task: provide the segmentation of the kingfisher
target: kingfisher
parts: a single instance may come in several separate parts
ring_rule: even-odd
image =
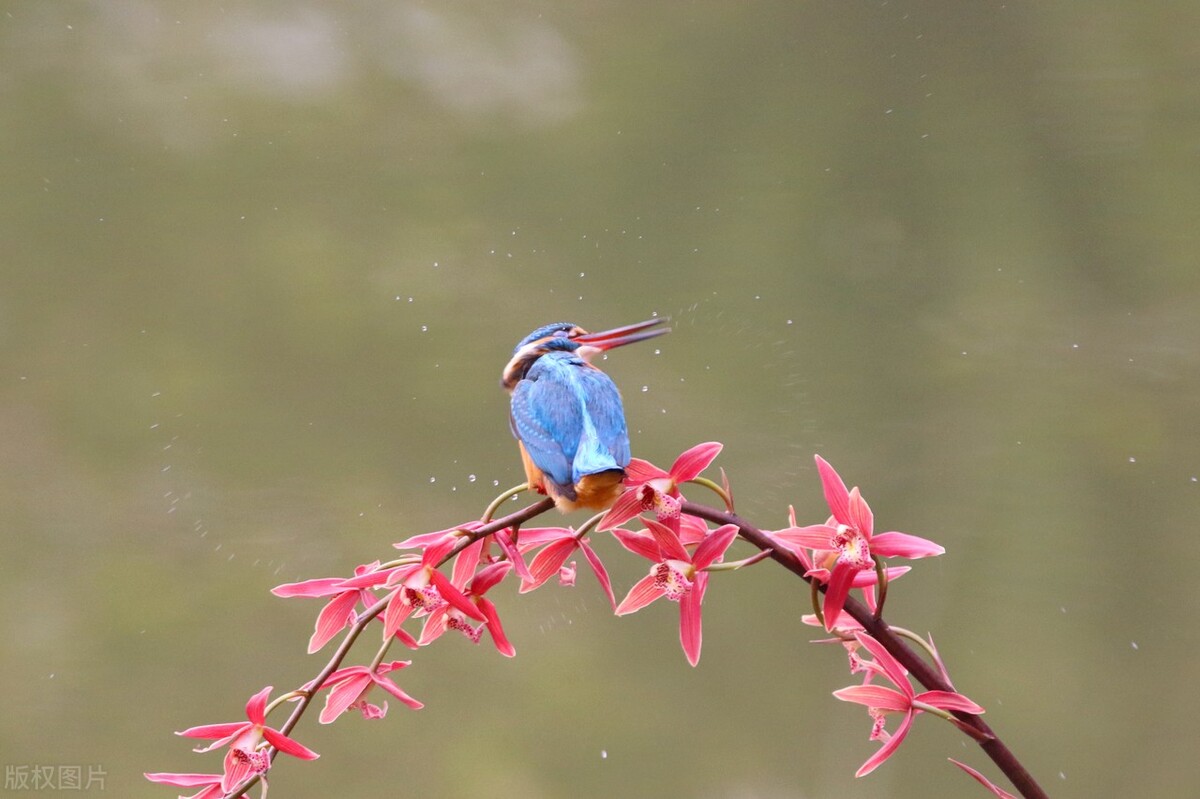
[[[602,510],[611,506],[621,492],[626,467],[630,461],[630,447],[621,396],[613,380],[589,361],[596,355],[615,348],[668,333],[670,328],[658,327],[669,320],[658,318],[593,334],[572,323],[554,323],[537,328],[518,343],[502,374],[501,385],[511,394],[510,429],[518,442],[529,487],[550,496],[562,512],[583,508]]]

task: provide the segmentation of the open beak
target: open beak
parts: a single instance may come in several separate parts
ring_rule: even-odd
[[[666,318],[658,318],[604,331],[579,335],[573,339],[582,344],[578,351],[585,357],[626,345],[656,337],[670,332],[670,327],[656,328],[670,320]]]

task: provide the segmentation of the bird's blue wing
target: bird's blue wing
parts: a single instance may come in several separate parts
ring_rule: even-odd
[[[539,369],[544,357],[513,390],[510,420],[516,437],[523,443],[531,459],[546,476],[558,485],[569,486],[574,484],[572,465],[583,429],[583,406],[568,375],[559,369]]]
[[[578,370],[577,377],[584,400],[584,428],[573,462],[573,477],[576,482],[585,475],[627,466],[630,460],[630,448],[621,398],[618,389],[609,377],[597,369],[585,367]]]

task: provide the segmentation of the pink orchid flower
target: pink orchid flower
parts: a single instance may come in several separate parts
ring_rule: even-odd
[[[824,494],[833,516],[824,524],[789,528],[774,535],[789,545],[813,550],[813,567],[809,574],[827,583],[823,608],[828,628],[841,611],[850,590],[865,579],[868,586],[874,582],[872,555],[920,558],[944,554],[944,548],[926,539],[899,532],[873,533],[873,513],[857,487],[848,491],[843,481],[831,465],[818,455],[815,459],[822,483]]]
[[[383,615],[384,639],[390,638],[400,632],[400,626],[410,615],[428,613],[448,603],[464,614],[479,621],[487,621],[478,608],[437,567],[450,553],[457,544],[457,537],[445,535],[442,539],[425,547],[420,563],[393,569],[386,586],[395,586]]]
[[[529,563],[529,578],[521,580],[520,593],[526,593],[541,586],[557,573],[561,584],[573,586],[575,574],[574,563],[567,565],[567,559],[577,550],[581,551],[609,600],[611,607],[615,610],[616,604],[609,576],[601,560],[589,543],[586,536],[578,536],[573,529],[560,528],[538,528],[522,530],[519,548],[524,552],[541,548]]]
[[[933,712],[940,715],[956,711],[980,715],[984,709],[963,695],[954,692],[934,690],[916,694],[909,681],[906,669],[874,638],[860,631],[855,636],[859,644],[873,656],[874,660],[861,662],[868,669],[868,680],[871,673],[877,673],[894,683],[896,689],[866,683],[837,690],[832,694],[839,699],[867,706],[873,721],[870,739],[882,741],[884,745],[856,771],[856,777],[865,776],[882,764],[895,752],[908,733],[916,715],[923,712]],[[901,713],[904,717],[894,733],[889,734],[884,726],[888,713]]]
[[[331,689],[319,718],[320,723],[329,724],[344,712],[351,709],[358,709],[368,719],[382,718],[387,713],[387,702],[381,708],[367,702],[365,698],[373,687],[378,686],[414,710],[422,708],[423,704],[407,694],[386,675],[393,671],[407,667],[412,661],[396,661],[380,664],[373,672],[367,666],[353,666],[340,669],[330,674],[321,687]]]
[[[617,527],[644,512],[654,512],[657,519],[677,528],[682,498],[678,486],[699,476],[719,454],[724,445],[717,442],[706,442],[693,447],[681,454],[667,471],[641,459],[633,458],[626,468],[625,490],[598,525],[598,530],[607,530]]]
[[[666,525],[653,519],[647,519],[646,524],[652,539],[622,530],[615,530],[618,540],[629,550],[654,562],[649,574],[637,582],[616,609],[616,615],[626,615],[637,611],[664,596],[680,605],[680,641],[689,663],[695,667],[699,660],[702,642],[701,607],[709,576],[706,569],[722,557],[737,535],[737,526],[726,525],[714,530],[696,546],[694,553],[689,554],[676,533]]]
[[[319,755],[276,729],[266,726],[265,711],[267,700],[272,688],[268,686],[250,698],[246,706],[247,721],[196,726],[176,733],[180,736],[216,740],[208,746],[197,748],[196,752],[206,752],[228,744],[229,748],[224,761],[224,774],[220,785],[226,793],[253,773],[265,774],[270,765],[269,753],[261,745],[264,741],[279,751],[304,760],[315,760]]]
[[[485,627],[498,651],[509,658],[515,656],[516,652],[503,630],[495,605],[483,595],[498,583],[514,568],[510,561],[499,561],[481,569],[471,579],[464,592],[464,596],[477,607],[484,621],[480,626],[472,626],[468,618],[455,606],[445,603],[430,611],[418,642],[422,646],[427,645],[438,638],[448,629],[457,629],[475,644],[479,642]]]

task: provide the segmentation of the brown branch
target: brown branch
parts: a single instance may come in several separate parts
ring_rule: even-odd
[[[902,664],[917,681],[930,690],[954,691],[937,670],[923,659],[864,604],[848,596],[843,609],[854,618]],[[978,715],[955,713],[967,733],[980,742],[982,748],[1026,799],[1048,799],[1047,795],[1011,751]],[[814,582],[806,574],[807,568],[790,550],[778,545],[770,535],[743,520],[735,514],[684,500],[681,508],[683,512],[719,525],[732,524],[738,528],[741,537],[768,554],[775,561],[807,582]],[[316,696],[322,684],[341,664],[361,633],[387,606],[390,597],[384,597],[365,610],[346,634],[330,659],[307,686],[296,691],[301,698],[280,731],[287,736],[295,728]],[[553,507],[553,501],[547,498],[463,535],[461,541],[441,563],[447,562],[467,546],[484,537],[534,518]],[[258,783],[263,776],[255,773],[225,795],[225,799],[239,797]],[[271,749],[268,755],[272,762],[278,750]],[[816,585],[823,592],[824,585]]]

